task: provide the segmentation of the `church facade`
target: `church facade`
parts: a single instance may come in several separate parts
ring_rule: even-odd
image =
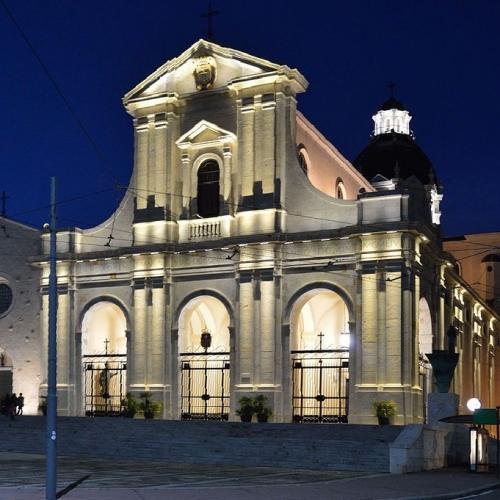
[[[499,318],[455,271],[452,257],[443,252],[439,228],[441,191],[434,169],[411,135],[409,111],[391,97],[373,117],[375,125],[371,141],[352,164],[297,110],[297,97],[308,88],[306,79],[296,70],[202,40],[165,64],[124,96],[123,103],[135,126],[134,170],[121,204],[113,216],[95,228],[58,230],[58,402],[60,415],[95,415],[121,412],[121,399],[128,390],[137,397],[146,390],[162,403],[162,418],[237,420],[238,398],[266,394],[273,411],[273,421],[376,423],[372,402],[389,398],[397,402],[396,424],[425,422],[427,393],[434,389],[427,354],[447,347],[446,332],[451,324],[458,329],[459,364],[452,384],[462,403],[472,396],[480,396],[485,405],[499,404],[500,372],[498,352]],[[41,306],[38,362],[44,367],[48,325],[48,233],[43,233],[41,254],[31,259],[33,273],[40,273]],[[16,388],[33,383],[19,376]]]

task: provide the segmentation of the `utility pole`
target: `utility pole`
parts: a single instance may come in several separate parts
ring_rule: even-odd
[[[47,461],[46,466],[46,500],[56,500],[57,476],[57,386],[57,283],[56,256],[57,251],[56,240],[56,180],[53,176],[51,179],[51,199],[50,238],[50,252],[49,297],[48,352],[48,375],[46,435],[47,444],[46,457]]]

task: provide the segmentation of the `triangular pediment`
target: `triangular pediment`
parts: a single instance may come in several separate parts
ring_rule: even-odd
[[[180,137],[176,142],[177,146],[184,147],[190,145],[219,141],[224,142],[233,140],[237,137],[233,133],[205,120],[199,122],[191,129]]]
[[[207,88],[214,89],[223,87],[235,81],[271,74],[287,75],[288,77],[298,81],[302,87],[306,87],[307,83],[303,76],[296,70],[232,49],[228,48],[200,39],[180,55],[164,64],[124,96],[124,103],[134,100],[162,95],[184,95],[200,91],[200,82],[195,76],[201,61],[208,61],[209,71],[214,71],[210,76],[211,80]]]

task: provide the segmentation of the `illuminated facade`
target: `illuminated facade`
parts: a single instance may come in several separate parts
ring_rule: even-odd
[[[297,111],[297,97],[308,85],[299,71],[201,40],[178,57],[166,63],[123,97],[124,106],[133,119],[135,135],[135,163],[130,185],[116,214],[96,228],[58,232],[59,308],[58,312],[59,412],[68,415],[96,414],[120,411],[120,398],[127,389],[136,394],[149,390],[163,403],[163,418],[236,419],[237,402],[240,396],[264,394],[269,398],[275,421],[375,423],[372,401],[393,398],[398,406],[395,424],[422,422],[425,417],[425,393],[433,389],[426,353],[444,347],[447,327],[458,320],[463,330],[474,322],[473,344],[458,343],[463,352],[454,385],[462,398],[487,392],[496,404],[494,389],[498,318],[461,280],[441,248],[438,223],[441,192],[430,164],[410,135],[408,110],[390,103],[374,116],[376,135],[352,165]],[[42,235],[45,255],[35,259],[42,271],[42,335],[44,352],[47,333],[48,234]],[[477,385],[469,387],[473,371]]]

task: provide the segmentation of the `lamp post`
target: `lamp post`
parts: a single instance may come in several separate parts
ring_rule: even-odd
[[[56,332],[57,328],[57,280],[56,257],[57,250],[56,239],[56,180],[53,176],[51,182],[51,208],[50,231],[50,251],[49,298],[48,331],[48,364],[47,387],[47,402],[46,437],[47,441],[46,456],[46,500],[56,500],[56,495],[57,475],[56,471],[57,457],[57,431],[56,427],[57,423],[57,336]]]
[[[488,468],[488,432],[482,424],[487,423],[482,414],[489,413],[491,409],[485,409],[481,410],[482,403],[478,398],[474,397],[468,400],[466,404],[468,410],[474,414],[473,419],[474,424],[469,428],[470,456],[470,472],[477,472],[486,471]]]
[[[212,337],[209,331],[206,329],[201,333],[200,342],[200,346],[204,349],[205,353],[204,374],[204,394],[202,395],[202,399],[204,402],[204,413],[205,419],[207,419],[208,411],[208,400],[210,399],[210,395],[208,393],[208,350],[211,345]]]

